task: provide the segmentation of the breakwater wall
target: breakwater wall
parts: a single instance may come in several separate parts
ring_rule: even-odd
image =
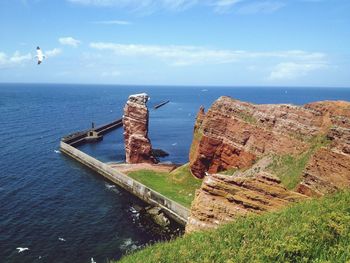
[[[76,148],[72,146],[68,143],[61,139],[60,146],[60,150],[64,153],[78,161],[84,165],[92,169],[102,175],[109,180],[130,192],[144,201],[148,204],[161,207],[166,214],[173,219],[179,223],[185,225],[187,221],[190,214],[190,210],[174,201],[171,200],[159,193],[124,174],[104,163],[92,157]],[[79,141],[81,138],[77,136]],[[74,145],[74,139],[73,142]]]
[[[157,109],[165,105],[170,102],[170,100],[166,100],[168,101],[165,101],[161,103],[154,106],[154,109]]]
[[[98,127],[96,128],[78,132],[69,135],[62,138],[61,141],[73,146],[78,146],[82,144],[86,143],[86,138],[88,137],[88,133],[92,131],[96,132],[98,136],[103,135],[122,126],[123,125],[122,118],[121,118],[114,121]]]

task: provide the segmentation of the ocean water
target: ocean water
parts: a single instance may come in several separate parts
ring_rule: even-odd
[[[133,207],[145,204],[128,193],[104,180],[98,175],[58,152],[59,141],[61,137],[72,132],[89,128],[92,121],[97,125],[106,123],[122,116],[122,110],[129,94],[146,92],[151,96],[150,107],[164,100],[172,101],[158,110],[150,110],[150,129],[149,133],[153,146],[167,151],[170,155],[162,160],[177,163],[184,163],[188,161],[188,153],[192,138],[194,119],[201,104],[208,108],[218,96],[225,95],[256,103],[287,103],[302,104],[319,100],[350,100],[350,89],[342,88],[280,88],[164,87],[34,84],[0,84],[0,262],[90,262],[91,256],[98,262],[104,262],[108,259],[117,259],[128,252],[165,237],[140,222],[133,211]],[[105,136],[102,143],[85,145],[80,148],[86,152],[105,162],[123,162],[124,156],[122,128]],[[28,251],[18,253],[16,247],[29,247]]]

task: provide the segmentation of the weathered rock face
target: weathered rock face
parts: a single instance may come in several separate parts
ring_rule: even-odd
[[[305,194],[309,196],[321,196],[325,194],[334,192],[340,189],[350,186],[350,156],[334,150],[325,148],[320,148],[310,159],[310,160],[302,174],[302,179],[301,183],[297,186],[296,191]]]
[[[309,139],[321,134],[328,134],[328,138],[334,138],[335,147],[345,153],[349,152],[350,102],[323,102],[307,104],[303,107],[291,105],[257,105],[243,102],[226,97],[220,97],[205,114],[203,108],[199,112],[195,126],[194,137],[190,153],[190,168],[194,176],[201,178],[205,177],[205,172],[214,173],[233,168],[245,168],[250,166],[258,159],[267,154],[275,154],[282,155],[286,154],[297,155],[306,151],[310,146]]]
[[[126,162],[135,164],[136,163],[157,163],[158,161],[153,155],[151,142],[148,136],[148,127],[149,113],[146,104],[149,98],[147,94],[137,94],[130,96],[124,108],[123,124],[124,130],[124,134],[126,157]]]
[[[256,105],[235,100],[228,97],[220,97],[205,114],[203,107],[198,113],[190,155],[190,168],[193,175],[199,178],[204,178],[201,188],[197,191],[195,199],[192,204],[190,219],[186,227],[187,232],[214,227],[233,220],[237,217],[251,213],[260,213],[280,208],[291,202],[310,197],[316,197],[342,189],[350,187],[350,103],[343,101],[330,101],[311,103],[304,106],[282,105]],[[287,157],[291,160],[299,161],[300,174],[294,175],[295,184],[287,190],[278,178],[282,178],[278,171],[271,168],[276,161],[281,159],[275,157]],[[240,169],[229,176],[216,173],[221,171],[233,169]]]
[[[186,227],[186,232],[190,232],[212,228],[216,228],[221,224],[230,222],[239,216],[243,216],[252,213],[260,214],[264,212],[275,210],[284,206],[291,202],[294,202],[306,198],[306,196],[295,192],[289,191],[281,185],[280,180],[267,173],[260,173],[253,177],[235,177],[216,174],[208,176],[204,179],[200,190],[196,194],[195,201],[192,205],[190,218]]]

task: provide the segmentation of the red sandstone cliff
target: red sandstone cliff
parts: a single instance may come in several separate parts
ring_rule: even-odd
[[[126,157],[126,163],[158,163],[152,152],[152,147],[150,139],[148,137],[148,127],[149,113],[146,104],[149,98],[147,94],[138,94],[130,96],[124,108],[123,124],[124,130],[125,147]]]
[[[190,168],[193,175],[199,178],[205,178],[201,187],[197,192],[191,211],[191,215],[186,231],[191,231],[211,227],[233,220],[237,216],[249,213],[260,213],[278,208],[292,201],[315,196],[319,196],[350,186],[350,103],[343,101],[328,101],[311,103],[303,106],[285,105],[257,105],[240,101],[227,97],[220,97],[211,107],[206,114],[202,107],[198,113],[190,155]],[[283,160],[290,160],[286,164],[286,169],[272,169],[283,164]],[[230,169],[232,175],[218,175],[217,173]],[[283,173],[290,168],[294,173]],[[298,162],[297,168],[293,167],[293,162]],[[294,178],[286,178],[289,174],[293,174]],[[291,181],[287,186],[286,182]]]
[[[282,186],[279,179],[267,173],[260,173],[252,177],[237,177],[215,174],[205,177],[202,184],[201,189],[197,191],[194,204],[192,205],[191,214],[186,227],[186,232],[191,232],[204,229],[215,228],[221,224],[227,223],[233,220],[239,216],[243,216],[252,213],[260,214],[264,212],[276,210],[290,203],[307,198],[303,195],[289,190]]]

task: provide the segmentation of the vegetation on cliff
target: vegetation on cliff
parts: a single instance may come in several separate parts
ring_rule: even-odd
[[[173,241],[165,243],[159,243],[122,258],[121,262],[222,262],[347,262],[350,258],[350,192],[346,191],[337,194],[319,199],[302,202],[286,208],[278,212],[268,213],[259,216],[255,215],[240,218],[233,223],[223,226],[216,230],[195,233],[186,235]]]
[[[318,136],[314,136],[309,140],[310,146],[308,150],[298,156],[290,155],[291,154],[283,155],[274,155],[273,162],[269,168],[269,170],[280,178],[282,183],[286,188],[291,190],[295,188],[300,182],[302,178],[302,174],[311,157],[316,151],[322,147],[328,146],[330,142],[325,136],[322,135]]]
[[[197,179],[193,177],[189,170],[188,164],[179,167],[173,171],[169,173],[163,172],[158,172],[150,170],[142,170],[131,172],[128,175],[139,182],[147,186],[169,198],[189,208],[194,198],[195,194],[195,190],[199,188],[202,181]]]

